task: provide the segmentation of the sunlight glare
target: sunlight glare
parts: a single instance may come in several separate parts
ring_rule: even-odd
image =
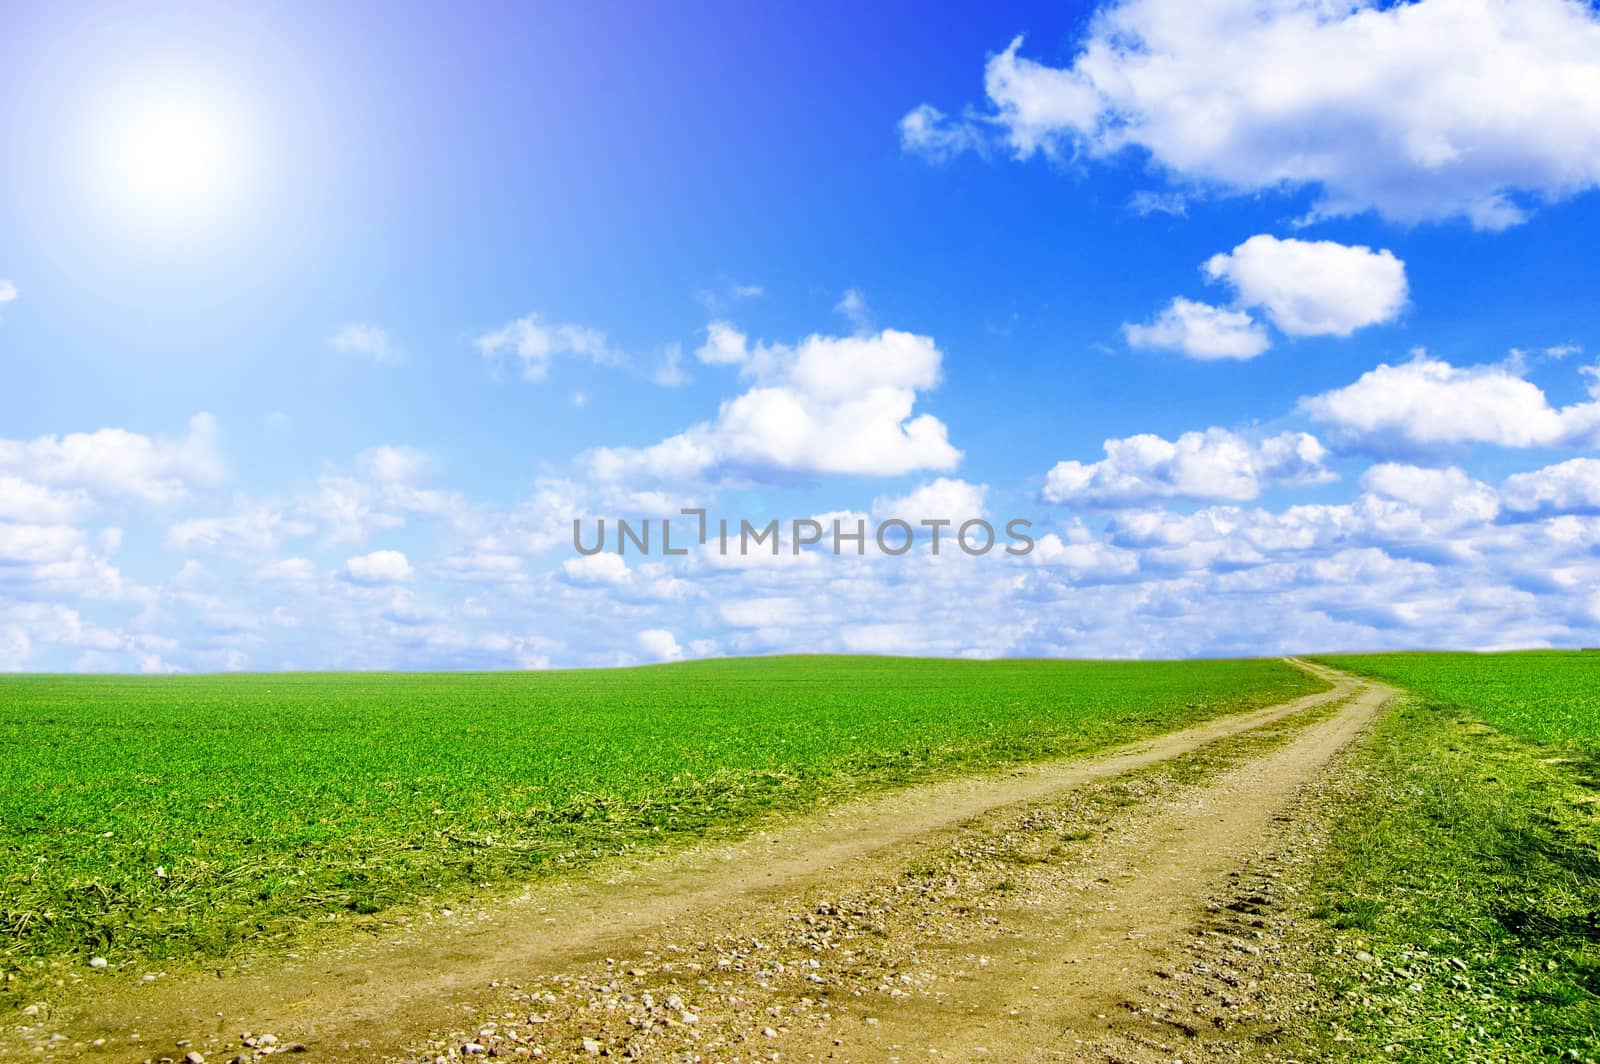
[[[240,177],[238,132],[222,109],[199,93],[183,94],[173,92],[130,98],[114,109],[100,135],[101,156],[97,179],[104,183],[105,196],[129,224],[158,226],[162,232],[171,235],[215,223],[236,192]]]

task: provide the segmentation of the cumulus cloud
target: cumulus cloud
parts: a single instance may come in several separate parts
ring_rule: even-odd
[[[898,518],[913,523],[925,520],[947,520],[958,525],[966,520],[982,517],[985,513],[985,499],[988,489],[987,485],[975,484],[960,479],[941,477],[921,485],[903,497],[880,497],[873,502],[873,514],[882,519]]]
[[[562,564],[562,574],[567,581],[577,586],[620,585],[633,583],[633,574],[623,557],[616,553],[603,552],[566,559]]]
[[[47,523],[69,523],[90,507],[88,494],[80,490],[65,491],[40,485],[14,475],[0,475],[0,520],[29,521]]]
[[[128,590],[121,574],[103,555],[92,548],[84,531],[71,525],[0,522],[0,605],[8,600],[39,600],[72,601],[80,599],[115,599],[123,597]]]
[[[1337,440],[1372,451],[1401,453],[1480,443],[1509,447],[1593,446],[1600,437],[1600,400],[1554,408],[1540,387],[1524,378],[1516,365],[1458,367],[1420,352],[1412,361],[1398,365],[1382,364],[1347,386],[1301,400],[1300,409],[1315,421],[1327,427]]]
[[[1048,473],[1042,495],[1047,501],[1103,507],[1143,506],[1154,500],[1241,501],[1255,498],[1270,484],[1319,484],[1336,478],[1323,464],[1327,451],[1315,437],[1305,433],[1284,433],[1256,441],[1220,427],[1182,434],[1175,442],[1149,434],[1105,441],[1105,459],[1089,464],[1069,460],[1060,462]]]
[[[84,619],[76,610],[58,603],[11,603],[0,601],[0,667],[21,668],[29,659],[32,650],[38,645],[52,646],[92,652],[115,652],[152,645],[148,638],[126,635],[97,625]]]
[[[1589,458],[1577,458],[1534,471],[1511,475],[1501,485],[1501,499],[1506,509],[1517,514],[1600,514],[1600,460]]]
[[[1289,336],[1349,335],[1358,328],[1393,320],[1407,302],[1407,285],[1404,263],[1387,250],[1374,251],[1364,246],[1349,246],[1330,241],[1285,240],[1264,234],[1249,238],[1228,253],[1219,253],[1206,262],[1203,270],[1211,279],[1226,281],[1235,291],[1239,305],[1261,308],[1277,328]]]
[[[638,478],[680,480],[723,475],[754,477],[826,474],[898,475],[919,470],[951,470],[962,456],[948,441],[946,425],[930,414],[912,415],[917,395],[938,384],[942,355],[931,338],[888,328],[874,335],[843,337],[810,336],[793,347],[763,345],[754,353],[745,338],[713,335],[717,360],[732,362],[735,349],[757,385],[721,405],[716,418],[647,448],[603,448],[590,452],[584,460],[592,474],[604,482]]]
[[[985,85],[992,111],[983,119],[1020,159],[1035,154],[1109,156],[1130,148],[1143,151],[1176,182],[1241,194],[1302,186],[1316,190],[1315,215],[1334,216],[1374,210],[1402,223],[1463,217],[1479,228],[1498,229],[1523,221],[1533,199],[1557,201],[1600,183],[1600,17],[1580,0],[1427,0],[1394,4],[1305,0],[1122,0],[1099,12],[1072,62],[1059,68],[1022,56],[1020,37],[987,62]],[[901,120],[901,142],[938,160],[982,142],[973,119],[951,121],[925,103]]]
[[[411,516],[426,516],[457,522],[468,519],[471,507],[460,494],[428,487],[419,482],[436,467],[432,455],[412,447],[384,445],[367,449],[356,457],[357,476],[329,473],[319,479],[316,492],[296,501],[292,507],[300,520],[308,520],[321,527],[332,542],[359,544],[376,532],[403,527]]]
[[[670,630],[657,628],[641,631],[637,638],[638,645],[641,651],[654,660],[664,662],[681,660],[685,653]]]
[[[11,565],[41,564],[68,556],[83,546],[84,538],[82,531],[71,526],[6,523],[0,525],[0,564]]]
[[[17,441],[0,439],[0,471],[33,483],[86,491],[100,497],[131,497],[154,503],[169,503],[189,496],[193,491],[215,485],[223,476],[223,465],[217,446],[217,422],[210,414],[200,413],[191,418],[186,436],[178,440],[148,436],[118,428]]]
[[[1456,467],[1440,469],[1397,463],[1381,463],[1366,470],[1360,479],[1369,496],[1358,501],[1357,508],[1373,528],[1394,534],[1397,530],[1394,511],[1383,511],[1378,500],[1390,500],[1404,505],[1426,520],[1426,527],[1415,529],[1415,538],[1439,536],[1455,529],[1492,522],[1500,511],[1500,499],[1495,490]]]
[[[716,320],[707,325],[707,339],[696,352],[697,359],[703,363],[713,365],[742,365],[750,359],[750,351],[747,337],[728,321]]]
[[[1080,583],[1087,582],[1099,583],[1127,580],[1139,571],[1139,553],[1109,543],[1097,537],[1080,521],[1073,520],[1062,533],[1048,533],[1039,538],[1034,551],[1027,559],[1029,564],[1064,574],[1067,579]]]
[[[3,306],[16,300],[19,293],[17,287],[12,281],[5,279],[0,279],[0,306]]]
[[[534,664],[607,664],[713,653],[872,650],[960,655],[1161,655],[1298,652],[1339,647],[1591,643],[1600,632],[1600,516],[1533,490],[1530,504],[1512,503],[1518,480],[1494,489],[1461,470],[1385,463],[1367,469],[1351,502],[1278,508],[1207,504],[1197,510],[1159,508],[1183,496],[1161,483],[1143,508],[1119,508],[1097,528],[1078,518],[1036,522],[1037,549],[1028,557],[834,556],[825,551],[725,565],[700,550],[675,559],[569,555],[567,538],[535,544],[514,540],[515,521],[494,521],[495,533],[445,541],[408,583],[377,583],[352,594],[345,558],[248,564],[240,581],[216,563],[214,587],[173,579],[138,624],[185,632],[184,639],[160,643],[127,630],[58,631],[81,646],[50,642],[49,617],[17,614],[17,603],[60,601],[67,576],[17,590],[12,581],[25,567],[38,574],[76,564],[85,580],[93,536],[43,526],[0,535],[0,660],[28,667],[134,668],[146,654],[189,669],[219,669],[246,653],[252,667],[517,667]],[[939,477],[873,507],[948,513],[983,506],[980,485]],[[560,550],[547,565],[518,566],[533,550]],[[219,610],[223,594],[257,595],[240,608]],[[459,585],[420,576],[470,580],[469,598],[450,600]],[[1548,474],[1583,484],[1581,465]],[[1243,494],[1249,479],[1222,477],[1225,490]]]
[[[310,587],[315,582],[316,574],[315,564],[308,559],[300,557],[291,557],[259,567],[252,573],[252,579],[260,583]]]
[[[597,364],[616,364],[623,361],[623,355],[611,346],[604,331],[581,325],[543,322],[537,314],[531,313],[477,338],[476,345],[484,358],[496,361],[511,355],[519,362],[522,376],[528,381],[541,381],[545,379],[554,360],[559,357],[572,357],[589,360]]]
[[[330,337],[329,344],[337,351],[366,357],[379,364],[398,364],[404,361],[404,353],[395,342],[388,331],[375,325],[359,323],[350,323],[343,326]]]
[[[355,556],[348,559],[342,574],[347,581],[358,585],[370,587],[386,585],[410,580],[415,573],[404,552],[393,550],[379,550],[365,555]]]
[[[1123,335],[1131,347],[1173,350],[1196,360],[1246,360],[1262,355],[1272,344],[1265,330],[1245,311],[1221,308],[1177,296],[1154,321],[1148,324],[1124,324]]]

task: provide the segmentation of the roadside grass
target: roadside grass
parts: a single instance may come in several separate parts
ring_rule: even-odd
[[[1421,696],[1473,711],[1493,726],[1533,743],[1558,749],[1596,782],[1600,782],[1600,651],[1527,651],[1503,653],[1445,653],[1427,652],[1320,657],[1316,659],[1341,669],[1378,678]]]
[[[1321,857],[1308,894],[1316,923],[1306,930],[1311,968],[1324,992],[1307,1030],[1293,1033],[1272,1055],[1344,1060],[1513,1062],[1562,1060],[1600,1062],[1600,831],[1594,784],[1561,750],[1589,747],[1589,737],[1570,723],[1585,718],[1589,690],[1558,668],[1545,674],[1542,664],[1514,685],[1525,701],[1509,708],[1496,701],[1503,686],[1480,677],[1462,690],[1470,709],[1427,692],[1402,695],[1353,762],[1363,779],[1360,798],[1336,812],[1332,845]],[[1457,662],[1441,659],[1430,673],[1422,656],[1406,655],[1402,666],[1369,663],[1362,670],[1422,691],[1451,693]],[[1563,739],[1558,749],[1535,745],[1486,724],[1476,711]],[[1528,710],[1542,689],[1549,699],[1550,726]],[[1349,659],[1327,658],[1328,663],[1346,668]]]
[[[747,829],[762,817],[926,779],[1090,751],[1323,689],[1324,684],[1281,662],[1262,660],[1165,663],[935,660],[803,657],[703,662],[636,669],[507,674],[303,674],[175,678],[11,677],[0,686],[0,1009],[104,955],[113,970],[215,958],[295,939],[328,923],[378,926],[393,908],[560,872],[612,855]]]

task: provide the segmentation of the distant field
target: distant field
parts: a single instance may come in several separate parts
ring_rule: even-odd
[[[1318,659],[1339,668],[1385,680],[1431,700],[1471,710],[1495,726],[1521,738],[1542,744],[1571,746],[1592,754],[1600,754],[1600,651],[1539,651],[1494,654],[1424,653],[1330,656]]]
[[[219,955],[243,940],[262,941],[329,914],[371,912],[434,893],[512,879],[870,789],[937,775],[1088,751],[1321,689],[1322,684],[1275,660],[1174,663],[994,662],[810,657],[706,662],[623,670],[482,674],[294,674],[180,678],[24,677],[0,678],[0,960],[13,967],[39,957]]]

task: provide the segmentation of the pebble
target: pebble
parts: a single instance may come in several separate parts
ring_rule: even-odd
[[[205,1064],[205,1059],[202,1054],[194,1050],[190,1050],[184,1057],[185,1064]]]
[[[90,968],[99,969],[104,969],[108,966],[108,962],[106,958],[102,956],[95,956],[89,960],[88,964]]]

